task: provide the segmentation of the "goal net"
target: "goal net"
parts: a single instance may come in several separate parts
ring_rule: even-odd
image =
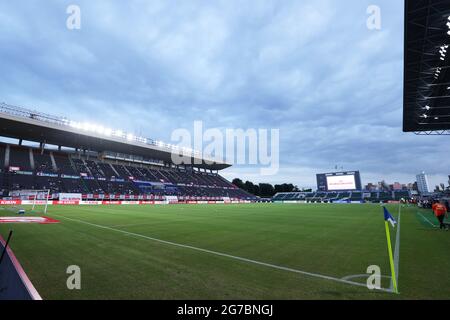
[[[26,213],[29,209],[31,213],[42,214],[46,214],[47,212],[50,196],[50,189],[43,189],[41,190],[18,190],[10,192],[10,196],[14,199],[22,200],[23,205],[11,207],[12,210],[25,210]]]

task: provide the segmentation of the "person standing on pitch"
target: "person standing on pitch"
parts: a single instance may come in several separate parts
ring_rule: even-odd
[[[435,215],[439,221],[440,225],[440,229],[447,229],[448,231],[448,227],[444,222],[445,217],[448,217],[446,206],[438,201],[437,201],[432,205],[432,209]]]

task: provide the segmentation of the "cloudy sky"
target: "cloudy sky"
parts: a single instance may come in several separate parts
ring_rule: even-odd
[[[229,0],[141,1],[44,1],[0,1],[0,101],[62,116],[79,121],[90,121],[160,140],[170,142],[172,131],[179,128],[192,129],[194,120],[202,120],[205,128],[280,129],[280,168],[277,175],[262,177],[256,167],[236,166],[222,172],[228,178],[240,177],[258,182],[290,182],[306,187],[315,185],[315,173],[332,171],[336,165],[345,169],[361,171],[363,183],[385,181],[414,182],[415,174],[423,170],[429,174],[431,184],[447,181],[449,172],[449,146],[447,137],[425,137],[402,133],[403,17],[403,1],[381,0],[333,0],[233,1]],[[67,6],[77,4],[81,10],[81,30],[69,30],[66,26]],[[374,4],[381,8],[381,30],[369,30],[366,25],[368,6]]]

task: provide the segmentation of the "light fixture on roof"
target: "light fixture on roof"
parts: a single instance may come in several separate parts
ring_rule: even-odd
[[[435,117],[434,120],[439,120],[439,117]]]
[[[426,119],[428,118],[427,114],[423,114],[422,117]]]
[[[427,111],[430,110],[430,106],[428,105],[427,105],[423,108],[426,109]]]

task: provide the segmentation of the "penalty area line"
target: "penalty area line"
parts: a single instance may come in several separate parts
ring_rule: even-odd
[[[192,246],[159,239],[140,234],[105,226],[96,224],[81,220],[58,215],[53,215],[60,218],[76,222],[103,229],[125,234],[132,236],[149,240],[169,245],[193,250],[214,255],[228,258],[257,265],[268,267],[274,269],[286,271],[313,277],[345,284],[367,288],[366,284],[329,276],[300,270],[276,265],[259,261],[223,253],[201,248]],[[375,290],[392,293],[390,289],[381,288]]]
[[[437,226],[434,224],[427,218],[418,211],[417,210],[417,214],[418,214],[426,221],[431,225],[436,228]]]

